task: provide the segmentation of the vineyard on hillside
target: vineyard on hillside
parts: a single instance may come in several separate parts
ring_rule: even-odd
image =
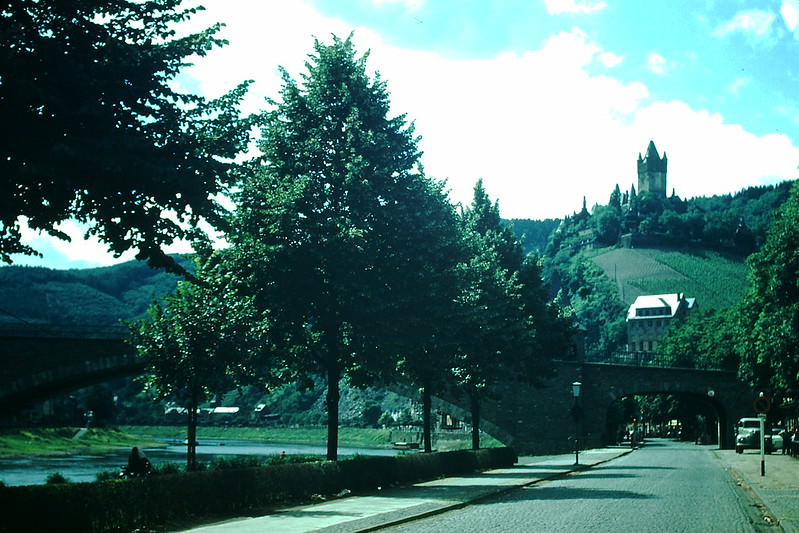
[[[592,259],[618,287],[620,296],[625,303],[630,304],[640,295],[683,292],[686,296],[697,298],[697,304],[704,309],[720,309],[728,307],[738,301],[748,288],[747,268],[743,260],[726,257],[717,252],[702,250],[681,251],[677,250],[616,248],[600,251]]]

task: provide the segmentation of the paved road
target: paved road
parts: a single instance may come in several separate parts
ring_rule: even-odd
[[[763,531],[761,524],[756,528],[751,524],[758,521],[751,501],[736,484],[736,479],[723,468],[719,460],[708,447],[699,447],[692,444],[667,441],[655,441],[634,453],[585,471],[556,480],[540,483],[461,509],[383,530],[392,533],[407,532],[420,533],[445,531],[470,532],[501,532],[516,533],[524,531],[562,532],[727,532]]]

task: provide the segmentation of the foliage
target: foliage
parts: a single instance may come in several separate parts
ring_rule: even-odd
[[[557,300],[562,306],[567,307],[574,316],[574,321],[585,330],[585,345],[586,355],[602,358],[607,357],[626,342],[626,305],[621,300],[616,286],[603,272],[600,268],[584,254],[579,254],[571,258],[560,256],[562,262],[554,261],[548,264],[548,272],[554,286],[559,289]]]
[[[63,474],[56,472],[47,475],[46,484],[49,485],[64,484],[70,482]]]
[[[463,231],[469,254],[461,265],[462,290],[457,300],[460,308],[457,352],[452,364],[457,386],[463,390],[469,400],[472,420],[473,449],[479,448],[480,406],[482,399],[491,394],[491,383],[499,379],[516,377],[533,383],[550,372],[547,355],[543,353],[546,349],[557,349],[570,340],[570,331],[567,325],[560,329],[557,314],[549,303],[548,291],[542,282],[536,258],[525,260],[521,247],[511,229],[501,223],[498,204],[491,202],[480,181],[474,187],[473,203],[462,214]],[[551,330],[545,334],[543,328],[552,326]],[[537,334],[536,327],[541,327],[541,333]]]
[[[734,320],[736,308],[721,311],[700,309],[694,312],[682,323],[673,325],[668,332],[659,342],[657,348],[657,362],[665,366],[688,368],[734,370],[738,368],[739,361],[734,349],[738,332],[729,326]]]
[[[234,157],[245,149],[253,119],[239,117],[238,104],[248,88],[246,82],[216,100],[176,91],[172,82],[190,56],[201,57],[226,42],[215,36],[222,25],[177,38],[175,27],[188,20],[199,8],[180,8],[181,0],[60,2],[55,0],[15,0],[0,6],[0,41],[6,44],[0,53],[0,115],[10,127],[3,128],[0,141],[3,150],[0,165],[4,193],[0,205],[0,260],[11,262],[10,253],[39,254],[21,240],[20,225],[23,218],[31,228],[68,240],[57,224],[74,218],[87,226],[86,234],[98,236],[116,256],[129,249],[138,249],[138,257],[154,264],[175,266],[160,248],[187,234],[201,217],[218,226],[222,223],[220,206],[211,198],[236,180]]]
[[[200,402],[215,394],[222,394],[240,382],[251,380],[261,367],[263,354],[267,351],[260,315],[254,310],[252,299],[236,294],[236,279],[220,267],[218,255],[209,251],[207,256],[197,259],[196,282],[186,281],[180,283],[175,293],[167,297],[164,304],[155,301],[150,310],[150,320],[131,325],[131,344],[146,361],[148,373],[146,379],[147,388],[159,399],[170,398],[186,408],[188,429],[187,464],[189,469],[194,468],[196,459],[195,452],[197,413]]]
[[[547,246],[551,234],[557,228],[561,221],[557,219],[531,220],[532,219],[510,219],[502,222],[509,225],[520,243],[525,254],[536,253],[543,253]]]
[[[730,326],[738,333],[736,349],[741,359],[740,374],[757,390],[768,392],[778,403],[785,398],[795,398],[799,387],[799,282],[796,277],[799,270],[799,228],[796,223],[799,218],[799,185],[794,183],[789,197],[775,214],[767,233],[766,241],[761,250],[748,258],[747,262],[750,269],[751,288],[738,307],[735,321],[731,321]]]
[[[327,388],[328,432],[328,457],[335,460],[338,423],[339,383],[343,377],[357,384],[367,384],[379,373],[392,370],[392,349],[398,345],[397,331],[407,335],[407,298],[428,287],[425,268],[434,268],[441,262],[430,256],[438,252],[436,219],[427,218],[431,209],[442,211],[443,188],[425,177],[417,168],[419,155],[413,131],[402,115],[391,119],[386,85],[378,78],[371,80],[366,71],[366,56],[357,57],[351,40],[334,37],[331,45],[316,41],[300,85],[284,71],[280,102],[273,101],[274,109],[266,113],[259,146],[263,154],[261,164],[236,197],[238,206],[232,224],[232,261],[240,279],[244,280],[258,307],[268,315],[271,339],[280,347],[282,380],[308,382],[312,375],[324,375]]]
[[[751,187],[734,194],[693,198],[685,200],[673,195],[667,198],[659,198],[647,192],[636,196],[634,188],[623,195],[620,202],[618,186],[612,192],[607,205],[594,205],[589,216],[584,204],[582,212],[566,218],[550,237],[546,255],[553,258],[562,251],[572,255],[593,244],[612,246],[620,243],[622,234],[627,234],[633,245],[656,247],[676,246],[680,247],[693,246],[745,256],[754,251],[764,242],[772,211],[784,201],[788,194],[790,181],[774,186]]]

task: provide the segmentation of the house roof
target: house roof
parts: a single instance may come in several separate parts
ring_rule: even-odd
[[[666,313],[658,315],[660,317],[674,317],[679,308],[681,301],[685,302],[689,310],[693,308],[695,303],[695,298],[686,298],[684,293],[673,293],[671,294],[649,295],[639,296],[630,307],[628,311],[627,320],[633,319],[652,318],[651,316],[639,316],[637,312],[640,309],[661,309],[668,308]]]

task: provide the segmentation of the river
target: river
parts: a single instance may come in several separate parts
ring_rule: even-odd
[[[75,455],[64,457],[29,457],[9,459],[0,458],[0,481],[9,486],[44,484],[49,474],[60,473],[72,482],[95,482],[98,472],[118,472],[121,467],[127,463],[129,449],[101,455]],[[215,457],[241,455],[270,456],[284,452],[288,455],[326,455],[326,447],[295,444],[267,443],[239,440],[219,440],[209,439],[198,442],[197,457],[200,462],[211,462]],[[186,446],[168,441],[168,446],[161,448],[143,449],[144,453],[153,463],[157,469],[160,464],[169,463],[185,465]],[[391,449],[373,449],[338,447],[339,458],[356,455],[396,455],[399,451]]]

